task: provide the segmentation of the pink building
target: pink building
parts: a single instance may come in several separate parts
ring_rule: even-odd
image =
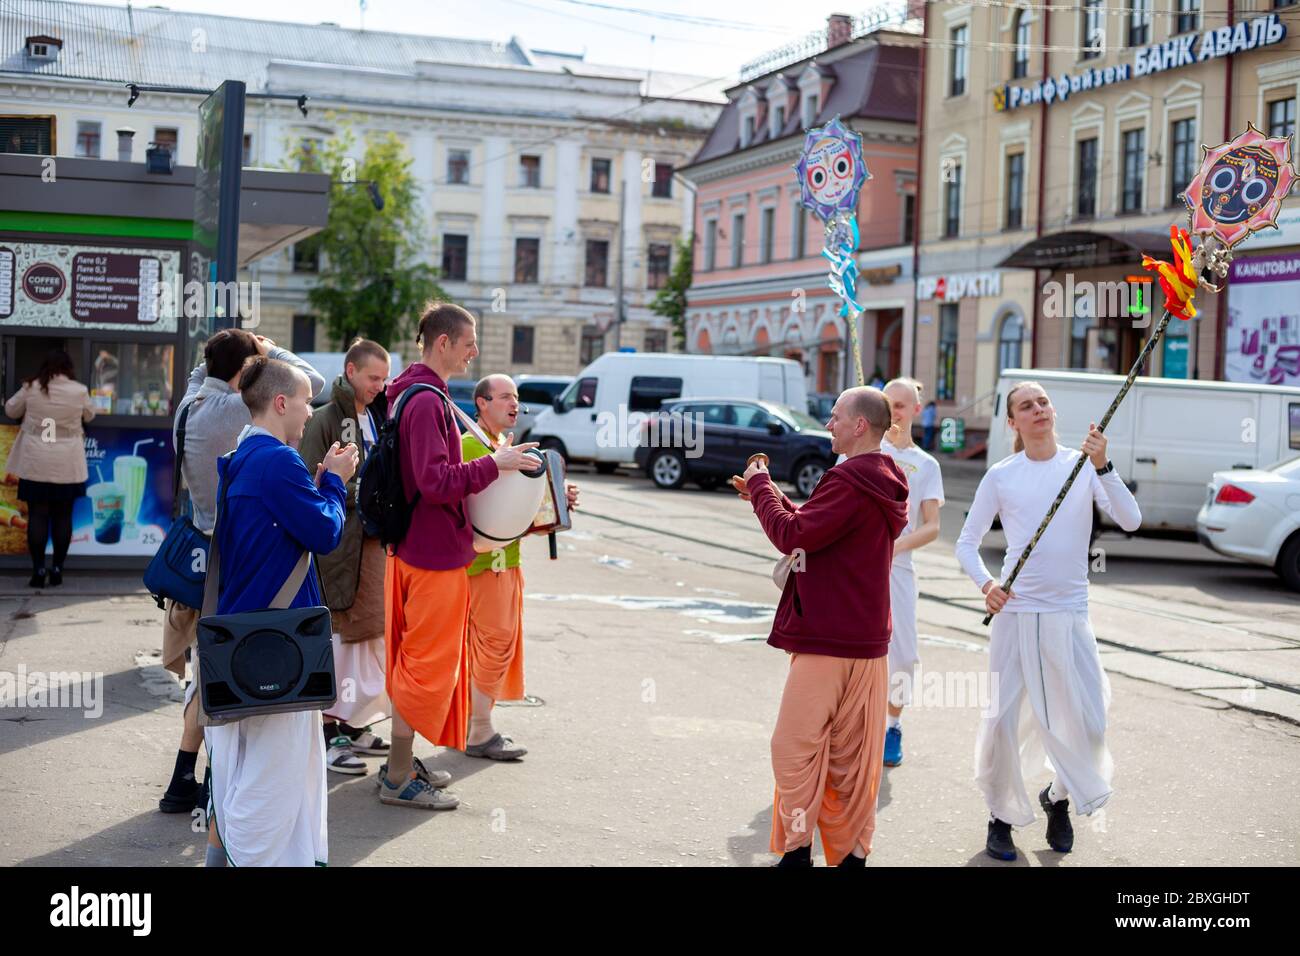
[[[837,392],[853,377],[846,363],[848,327],[828,286],[822,223],[800,205],[800,189],[792,168],[802,148],[806,128],[823,125],[836,116],[863,136],[864,156],[872,178],[863,187],[857,212],[860,230],[859,333],[865,379],[878,372],[887,379],[908,366],[914,294],[912,277],[917,167],[917,115],[920,65],[919,20],[910,20],[891,29],[872,28],[841,15],[832,15],[824,39],[817,36],[760,61],[747,81],[727,91],[729,101],[699,152],[681,174],[697,186],[694,222],[694,276],[688,299],[686,348],[688,352],[785,356],[804,363],[810,391]]]

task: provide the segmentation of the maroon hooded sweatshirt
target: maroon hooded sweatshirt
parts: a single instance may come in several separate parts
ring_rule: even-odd
[[[849,458],[826,471],[810,499],[798,508],[776,489],[766,473],[755,474],[748,482],[752,506],[768,538],[785,555],[803,551],[803,571],[791,570],[781,597],[768,643],[788,651],[846,658],[870,659],[886,656],[892,630],[889,587],[894,541],[906,525],[908,488],[904,473],[889,455],[870,452]]]
[[[424,390],[412,396],[403,409],[399,432],[400,465],[404,490],[409,501],[418,493],[409,530],[396,549],[397,556],[409,565],[426,570],[447,570],[466,567],[477,557],[472,544],[473,533],[465,511],[465,497],[483,490],[498,477],[498,467],[490,455],[468,463],[463,463],[460,437],[454,415],[442,398]],[[427,383],[446,393],[446,383],[426,365],[416,361],[387,386],[386,394],[390,416],[401,393],[414,383]]]

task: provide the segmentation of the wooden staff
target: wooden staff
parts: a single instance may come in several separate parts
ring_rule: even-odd
[[[1006,582],[1000,585],[1001,589],[1009,594],[1012,584],[1020,572],[1041,536],[1045,531],[1072,486],[1086,459],[1081,452],[1072,470],[1046,514],[1037,530],[1022,553]],[[1106,426],[1130,389],[1150,353],[1163,335],[1171,317],[1171,313],[1166,309],[1154,332],[1141,351],[1122,386],[1098,426],[1098,431],[1104,433]],[[983,620],[983,624],[988,626],[994,614],[988,613]]]

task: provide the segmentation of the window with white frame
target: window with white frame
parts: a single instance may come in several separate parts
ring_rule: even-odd
[[[1294,135],[1296,128],[1296,97],[1292,97],[1270,101],[1267,105],[1268,127],[1269,137]]]
[[[1147,45],[1150,41],[1152,16],[1151,5],[1151,0],[1130,0],[1131,5],[1129,12],[1127,28],[1127,46],[1136,47]]]
[[[949,96],[958,96],[965,93],[967,84],[969,51],[969,25],[963,24],[951,29],[949,35],[950,40],[949,59]]]
[[[1001,323],[998,340],[998,371],[999,376],[1004,369],[1021,367],[1024,326],[1022,316],[1013,313],[1005,316]]]
[[[1201,0],[1175,0],[1176,20],[1176,34],[1180,34],[1199,30]]]
[[[1013,32],[1014,36],[1014,45],[1012,65],[1012,79],[1018,79],[1028,77],[1030,54],[1031,20],[1028,10],[1020,10],[1015,13]]]
[[[1145,128],[1123,131],[1121,144],[1122,150],[1121,162],[1122,178],[1121,212],[1140,212],[1143,204],[1144,176],[1146,163]]]
[[[797,196],[792,204],[791,216],[792,230],[791,259],[803,259],[806,242],[806,233],[807,213],[800,200]]]
[[[761,209],[760,228],[760,262],[764,264],[772,262],[773,257],[773,251],[775,227],[775,208],[770,206]]]
[[[802,122],[805,127],[810,127],[814,125],[820,112],[820,99],[819,94],[814,92],[804,94],[802,102]]]
[[[737,213],[732,215],[731,256],[731,268],[740,268],[743,264],[743,245],[745,225],[745,213]]]
[[[1104,51],[1104,28],[1102,0],[1083,0],[1080,25],[1081,52],[1080,59],[1092,59],[1101,56]]]
[[[446,179],[449,184],[468,184],[470,180],[470,150],[453,148],[448,150],[447,159]]]
[[[956,238],[960,231],[962,164],[958,159],[950,157],[943,162],[943,187],[944,201],[943,238]]]
[[[711,218],[705,221],[703,258],[705,271],[712,271],[716,269],[716,257],[718,226],[717,218]]]
[[[1023,203],[1025,176],[1025,157],[1023,151],[1007,155],[1005,185],[1006,191],[1005,228],[1009,230],[1021,229],[1023,223]]]
[[[1091,219],[1096,217],[1098,169],[1098,140],[1095,136],[1077,140],[1076,148],[1075,217],[1079,219]]]
[[[97,159],[101,158],[101,136],[102,124],[98,122],[78,121],[77,126],[76,157],[81,158],[92,158]]]
[[[1183,202],[1183,193],[1195,173],[1197,166],[1197,149],[1194,117],[1173,121],[1170,132],[1170,155],[1171,163],[1170,204],[1182,206]]]

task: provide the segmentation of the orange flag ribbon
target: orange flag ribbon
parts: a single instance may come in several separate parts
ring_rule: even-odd
[[[1191,263],[1192,252],[1189,234],[1175,225],[1170,226],[1170,235],[1174,258],[1173,264],[1143,255],[1142,266],[1145,270],[1158,272],[1160,286],[1165,294],[1164,308],[1179,319],[1188,320],[1197,315],[1192,301],[1197,288],[1197,279]]]

